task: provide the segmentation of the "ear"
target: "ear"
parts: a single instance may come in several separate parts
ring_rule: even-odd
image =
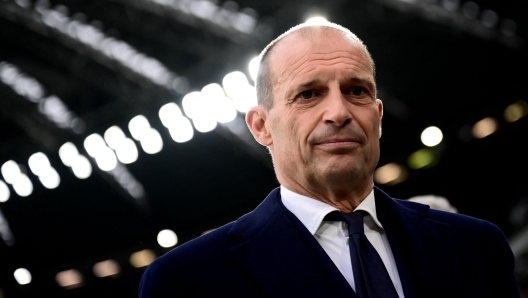
[[[376,102],[380,119],[379,130],[379,136],[381,139],[382,131],[382,127],[383,109],[383,104],[381,100],[382,99],[376,99]]]
[[[269,146],[273,143],[271,135],[266,125],[266,122],[268,118],[268,112],[264,106],[258,105],[250,108],[246,115],[245,119],[249,129],[257,142],[265,146]]]

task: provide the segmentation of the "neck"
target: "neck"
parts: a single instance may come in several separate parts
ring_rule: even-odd
[[[295,181],[288,181],[288,179],[281,179],[279,176],[279,181],[283,186],[292,191],[311,198],[318,200],[334,207],[343,213],[349,213],[355,210],[358,205],[367,197],[372,190],[374,185],[373,180],[367,180],[367,182],[357,183],[350,182],[346,183],[337,183],[340,185],[334,185],[328,181],[322,182],[313,182],[300,184]],[[307,185],[310,187],[305,187]]]

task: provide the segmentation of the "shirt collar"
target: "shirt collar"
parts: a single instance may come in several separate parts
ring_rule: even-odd
[[[310,232],[313,236],[321,224],[325,216],[332,211],[338,211],[338,209],[323,202],[291,191],[281,185],[280,187],[281,199],[284,206],[296,216]],[[368,213],[379,227],[383,229],[383,227],[377,217],[374,193],[373,189],[369,194],[358,206],[354,211],[362,210]]]

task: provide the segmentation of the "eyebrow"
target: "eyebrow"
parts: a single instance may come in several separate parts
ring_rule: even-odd
[[[351,78],[347,81],[358,83],[360,83],[367,86],[373,90],[374,91],[376,90],[375,83],[369,80],[358,78]]]
[[[375,85],[372,81],[360,78],[354,77],[347,79],[347,82],[358,83],[365,85],[374,90],[375,90]],[[316,85],[322,81],[318,79],[314,79],[298,85],[297,88],[304,88],[309,87],[315,85]]]
[[[303,88],[312,86],[316,84],[321,81],[318,79],[313,79],[315,80],[311,80],[307,82],[303,83],[297,86]]]

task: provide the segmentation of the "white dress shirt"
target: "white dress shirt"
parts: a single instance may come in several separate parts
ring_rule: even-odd
[[[323,218],[329,213],[338,209],[320,201],[298,194],[287,189],[281,185],[280,189],[282,201],[285,207],[295,215],[315,238],[323,248],[350,285],[355,290],[355,286],[348,244],[348,230],[344,222],[339,222],[323,221]],[[384,264],[400,298],[404,297],[401,283],[394,258],[387,237],[383,228],[377,217],[373,189],[370,194],[362,201],[354,211],[362,210],[368,213],[364,218],[364,226],[365,234],[367,238],[379,254]]]

